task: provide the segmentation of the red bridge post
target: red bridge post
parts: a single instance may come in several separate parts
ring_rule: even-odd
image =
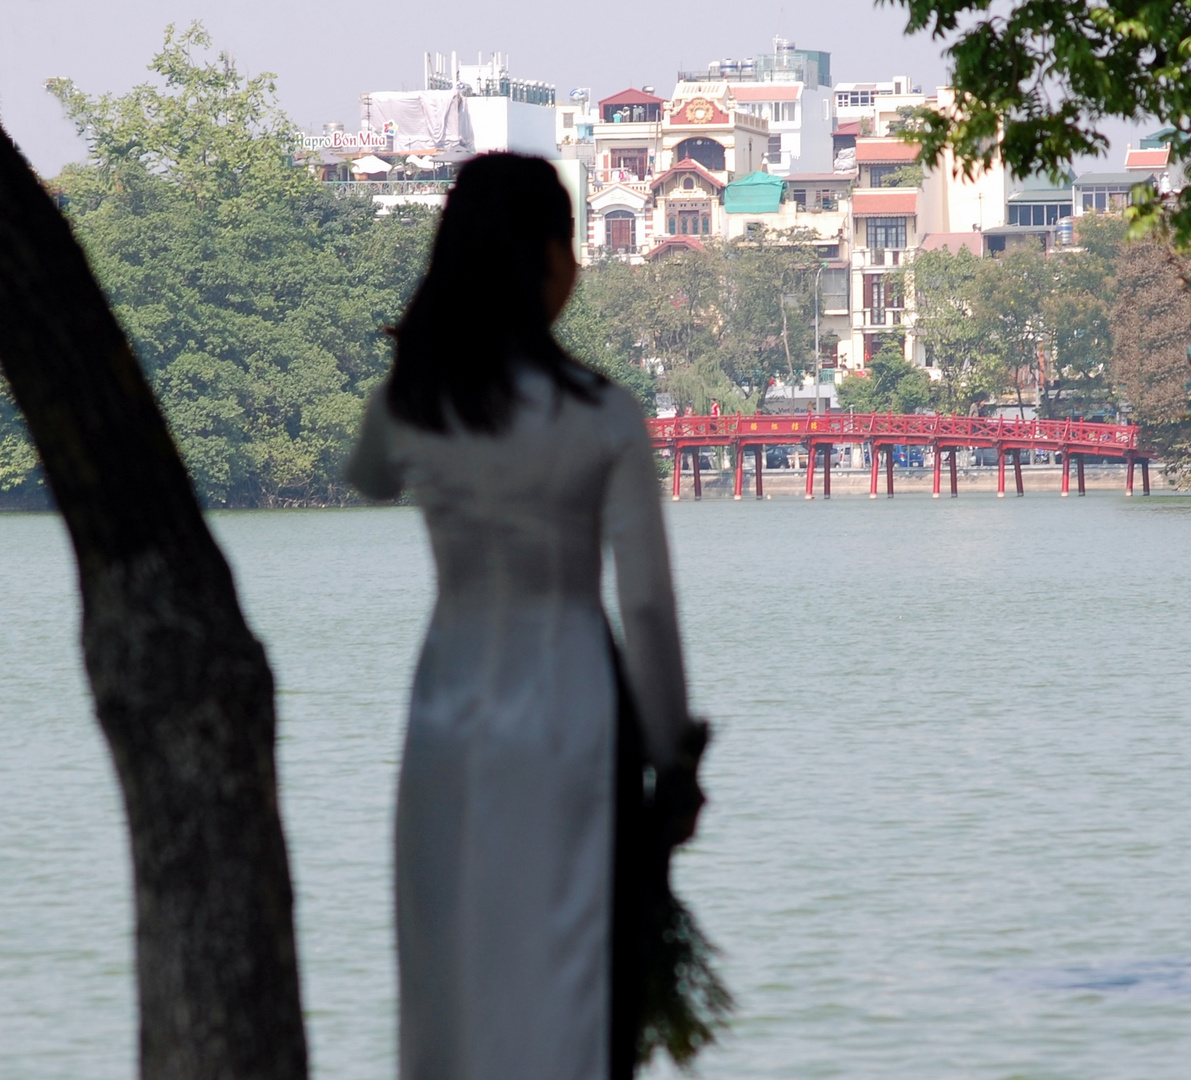
[[[807,458],[805,492],[805,500],[814,500],[814,480],[816,444],[808,438],[807,443]]]
[[[952,447],[949,456],[950,488],[950,494],[952,498],[956,498],[958,494],[957,473],[957,448]]]
[[[1085,479],[1084,458],[1083,454],[1076,455],[1077,473],[1077,485],[1078,495],[1082,497],[1086,494]]]
[[[885,445],[886,461],[886,478],[887,498],[894,498],[894,448],[892,444]]]
[[[672,457],[673,463],[672,501],[680,501],[681,483],[682,453],[681,445],[676,441],[673,445]]]
[[[1150,489],[1148,459],[1142,458],[1140,462],[1142,474],[1143,492],[1143,496],[1150,496]]]
[[[762,469],[764,462],[764,451],[762,445],[757,445],[753,447],[755,466],[755,494],[757,499],[763,499]]]
[[[743,486],[743,464],[745,449],[740,443],[733,446],[734,456],[734,499],[739,502],[742,498]]]
[[[1132,497],[1133,494],[1134,480],[1135,456],[1131,451],[1126,457],[1127,464],[1126,483],[1126,488],[1125,493],[1127,497]]]
[[[695,500],[701,500],[702,487],[701,480],[701,446],[695,445],[692,449],[693,484]]]
[[[1016,447],[1013,451],[1014,471],[1015,477],[1016,493],[1018,497],[1022,497],[1024,493],[1023,481],[1021,467],[1021,449]]]
[[[829,443],[824,448],[823,484],[824,492],[824,499],[828,501],[831,497],[831,456],[834,445]]]
[[[870,463],[871,467],[870,488],[870,499],[876,499],[878,495],[879,462],[880,452],[879,445],[874,442],[870,444]]]
[[[1062,470],[1061,497],[1069,497],[1070,465],[1070,454],[1068,448],[1064,446],[1062,450]]]
[[[932,497],[936,499],[940,498],[941,487],[942,450],[936,441],[933,445],[933,482]]]
[[[1005,494],[1005,450],[999,446],[997,448],[998,472],[998,479],[997,498],[1004,498]]]

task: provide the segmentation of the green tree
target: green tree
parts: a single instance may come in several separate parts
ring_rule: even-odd
[[[840,406],[864,413],[880,412],[913,413],[930,407],[932,398],[931,381],[922,368],[905,360],[901,340],[890,336],[882,344],[879,350],[867,366],[866,374],[851,373],[845,377],[838,390]]]
[[[956,97],[954,108],[919,110],[920,127],[909,136],[921,144],[920,163],[937,166],[949,148],[967,175],[1000,157],[1014,176],[1024,178],[1042,170],[1057,179],[1078,157],[1105,153],[1109,142],[1099,125],[1109,116],[1134,121],[1149,116],[1170,127],[1173,161],[1186,162],[1191,154],[1191,82],[1186,69],[1191,32],[1191,7],[1183,3],[1140,3],[1135,0],[1016,0],[994,7],[986,0],[879,0],[902,5],[908,11],[907,34],[926,31],[945,43]],[[1163,221],[1180,247],[1191,243],[1191,188],[1184,188],[1169,205],[1142,191],[1140,204],[1128,211],[1139,232]]]
[[[63,80],[52,87],[87,135],[92,152],[87,164],[68,168],[55,184],[110,304],[132,342],[205,505],[283,505],[336,502],[350,497],[339,478],[339,463],[356,428],[362,399],[384,375],[391,353],[380,327],[397,319],[423,273],[437,214],[419,206],[379,218],[369,198],[336,198],[288,159],[291,126],[276,107],[270,77],[245,80],[225,55],[210,63],[200,55],[209,40],[198,24],[182,35],[168,29],[164,49],[152,63],[162,85],[141,85],[126,95],[91,98]],[[39,487],[33,452],[9,404],[0,395],[0,491],[27,500]]]
[[[200,206],[245,198],[255,205],[309,187],[314,181],[307,172],[290,168],[296,144],[295,128],[277,104],[274,76],[267,72],[250,79],[240,73],[226,51],[206,62],[195,62],[194,52],[211,48],[211,38],[200,22],[180,32],[173,23],[166,29],[164,44],[149,66],[165,86],[144,83],[123,96],[85,94],[70,79],[52,78],[45,86],[60,102],[88,146],[92,164],[103,182],[117,188],[127,183],[139,184],[143,175],[164,176]]]
[[[941,374],[933,386],[936,407],[940,412],[966,414],[972,404],[1000,394],[1005,387],[1007,374],[996,350],[991,347],[988,328],[976,312],[979,284],[987,261],[979,259],[964,248],[955,256],[945,249],[918,253],[905,277],[915,296],[914,329],[917,339],[924,344],[928,364]]]
[[[1113,342],[1111,373],[1130,407],[1130,419],[1141,424],[1149,441],[1161,452],[1182,485],[1191,483],[1191,297],[1185,285],[1191,276],[1191,260],[1171,253],[1161,242],[1148,241],[1125,246],[1118,261],[1111,315]]]
[[[922,185],[925,175],[925,170],[922,165],[915,163],[898,167],[881,178],[881,183],[883,187],[904,188],[917,188]]]
[[[656,374],[657,388],[672,392],[679,407],[705,412],[716,399],[726,411],[756,409],[771,380],[779,376],[799,377],[812,361],[813,341],[811,313],[815,270],[819,264],[805,232],[764,233],[727,244],[711,243],[635,267],[613,258],[583,271],[577,308],[588,311],[609,356],[621,356],[642,370]],[[569,313],[563,316],[560,339],[570,333]]]

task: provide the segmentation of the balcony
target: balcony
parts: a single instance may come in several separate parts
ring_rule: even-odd
[[[860,316],[859,326],[864,329],[888,329],[899,327],[903,324],[904,308],[894,308],[890,307],[878,308],[862,308],[854,314]]]
[[[592,185],[596,190],[608,185],[617,184],[647,196],[650,194],[653,177],[641,177],[631,170],[614,168],[610,169],[591,168],[589,178]]]
[[[381,181],[324,181],[325,186],[329,188],[336,197],[342,197],[363,195],[404,196],[432,196],[445,197],[454,181],[447,180],[385,180]]]
[[[862,268],[897,268],[906,264],[908,252],[906,249],[885,249],[853,248],[853,267]]]

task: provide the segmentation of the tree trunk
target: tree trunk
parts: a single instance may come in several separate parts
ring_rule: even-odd
[[[0,365],[26,418],[77,556],[83,611],[82,644],[99,720],[116,764],[130,829],[135,889],[141,1076],[155,1080],[301,1080],[307,1071],[292,915],[292,893],[275,786],[273,681],[264,653],[242,618],[229,569],[205,524],[188,477],[140,369],[66,224],[4,132],[0,129]]]

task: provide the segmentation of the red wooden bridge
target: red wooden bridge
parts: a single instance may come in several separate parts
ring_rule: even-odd
[[[1126,494],[1132,496],[1135,464],[1140,463],[1144,495],[1150,495],[1149,464],[1152,453],[1140,446],[1138,426],[1068,420],[1036,420],[883,413],[863,414],[837,413],[816,414],[809,412],[784,415],[687,416],[647,420],[654,449],[668,449],[675,459],[673,498],[679,500],[682,452],[691,450],[695,498],[702,497],[699,447],[732,447],[735,461],[735,498],[743,497],[743,458],[750,448],[755,456],[755,490],[757,498],[763,498],[764,446],[800,444],[807,449],[806,499],[814,499],[815,452],[823,450],[823,496],[831,498],[831,447],[840,444],[868,445],[871,459],[870,498],[877,498],[880,457],[884,454],[887,497],[894,497],[894,446],[921,446],[933,449],[933,497],[940,496],[943,456],[948,455],[951,497],[958,495],[956,453],[959,448],[988,448],[997,451],[998,497],[1005,497],[1006,461],[1012,459],[1017,495],[1023,495],[1021,452],[1048,451],[1062,454],[1062,496],[1069,495],[1069,468],[1072,457],[1076,460],[1078,492],[1085,495],[1084,461],[1087,456],[1119,458],[1126,463]]]

